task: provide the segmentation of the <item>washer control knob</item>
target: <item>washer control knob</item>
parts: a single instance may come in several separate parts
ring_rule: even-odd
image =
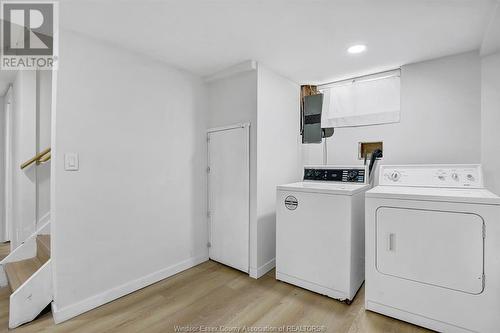
[[[459,179],[459,177],[457,173],[453,173],[451,176],[453,180],[458,181]]]
[[[397,171],[393,171],[390,175],[389,177],[392,181],[396,182],[401,178],[401,174]]]

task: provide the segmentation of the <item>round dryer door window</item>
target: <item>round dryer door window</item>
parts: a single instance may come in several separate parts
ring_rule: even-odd
[[[293,196],[287,196],[285,199],[285,207],[290,210],[294,210],[297,208],[298,204],[298,200]]]

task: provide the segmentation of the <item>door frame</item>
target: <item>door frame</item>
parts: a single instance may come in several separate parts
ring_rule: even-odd
[[[211,203],[210,196],[210,178],[209,174],[210,158],[210,152],[209,148],[210,142],[210,134],[212,133],[244,128],[245,132],[246,161],[248,181],[248,252],[247,250],[248,258],[248,267],[245,269],[248,274],[250,270],[250,234],[251,230],[250,223],[250,203],[251,199],[250,176],[251,175],[250,168],[250,130],[251,122],[244,122],[225,126],[211,128],[207,129],[206,137],[207,147],[206,183],[207,187],[207,204],[206,208],[207,224],[208,231],[207,236],[207,246],[209,251],[208,255],[210,260],[210,247],[212,240],[212,233],[211,235],[212,226],[210,212]]]
[[[4,129],[5,137],[5,166],[4,175],[5,179],[4,198],[4,221],[5,225],[3,226],[4,230],[4,237],[3,241],[7,242],[12,240],[12,233],[13,229],[12,220],[12,162],[13,164],[12,155],[12,130],[13,94],[12,85],[10,85],[4,96],[8,98],[7,99],[4,104],[5,108],[4,112],[5,114],[5,125]]]

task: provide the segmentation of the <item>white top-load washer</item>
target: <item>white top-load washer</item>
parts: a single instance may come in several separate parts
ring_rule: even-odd
[[[283,281],[347,302],[351,301],[364,280],[364,192],[369,189],[368,180],[368,169],[364,166],[306,166],[304,170],[304,182],[277,186],[276,249],[276,279]]]
[[[365,305],[367,309],[435,330],[443,332],[500,332],[500,198],[484,188],[481,165],[426,165],[392,166],[381,166],[379,179],[380,185],[366,192],[366,264]]]

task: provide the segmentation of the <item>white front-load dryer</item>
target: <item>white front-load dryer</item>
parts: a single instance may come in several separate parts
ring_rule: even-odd
[[[296,183],[278,186],[277,191],[276,244],[276,278],[278,279],[333,298],[348,302],[352,300],[364,280],[364,193],[369,190],[367,168],[363,166],[307,166],[304,171],[304,181]]]
[[[482,174],[480,165],[415,165],[411,166],[380,166],[379,185],[366,193],[366,264],[365,305],[366,309],[442,332],[500,332],[500,198],[483,188]]]

